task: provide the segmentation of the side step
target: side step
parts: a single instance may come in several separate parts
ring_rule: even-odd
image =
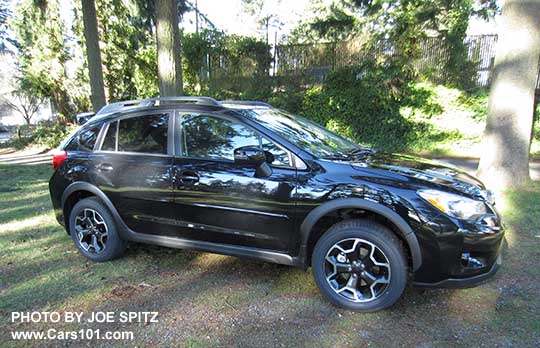
[[[173,237],[153,235],[129,231],[126,236],[129,240],[137,242],[162,246],[180,249],[186,249],[214,253],[233,256],[250,258],[280,264],[298,267],[302,267],[302,264],[298,258],[286,254],[257,248],[231,245],[219,243],[215,243],[203,241],[197,241]]]

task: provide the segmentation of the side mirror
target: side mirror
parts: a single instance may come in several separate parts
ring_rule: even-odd
[[[235,163],[245,165],[249,165],[257,167],[266,162],[266,157],[265,152],[261,149],[255,146],[245,146],[234,149],[234,159]]]
[[[256,146],[244,146],[238,148],[234,150],[234,159],[236,164],[246,165],[256,167],[255,177],[260,178],[264,178],[269,177],[272,173],[272,169],[268,163],[274,160],[272,155],[270,153],[271,158],[269,158],[269,152],[265,152],[265,151]]]

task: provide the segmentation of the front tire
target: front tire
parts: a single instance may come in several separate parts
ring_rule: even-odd
[[[93,261],[100,262],[108,261],[119,257],[123,254],[126,248],[126,242],[120,238],[116,225],[111,213],[103,203],[98,199],[93,197],[83,199],[76,203],[71,212],[69,220],[70,234],[74,243],[83,256]]]
[[[334,305],[351,310],[361,312],[372,312],[387,308],[394,304],[402,295],[407,283],[407,265],[405,255],[398,238],[387,228],[373,221],[358,219],[353,219],[340,222],[332,226],[316,243],[312,256],[312,270],[315,280],[323,295]]]

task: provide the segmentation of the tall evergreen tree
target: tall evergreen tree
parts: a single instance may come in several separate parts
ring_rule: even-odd
[[[95,5],[94,0],[82,0],[82,8],[84,27],[84,33],[89,74],[89,78],[91,90],[91,95],[92,105],[95,112],[96,112],[106,104],[103,77],[102,64],[99,43],[99,38]]]
[[[157,49],[158,83],[161,96],[174,96],[183,94],[183,89],[181,63],[180,38],[178,24],[178,8],[176,0],[155,0],[155,19],[156,27]]]
[[[0,52],[1,52],[6,49],[6,41],[10,41],[7,35],[7,23],[8,19],[11,14],[11,12],[8,7],[8,1],[6,0],[0,0]]]
[[[65,42],[65,27],[60,15],[60,5],[58,0],[39,1],[25,0],[17,5],[12,24],[12,28],[16,35],[20,73],[21,77],[19,82],[21,87],[25,91],[44,98],[50,98],[57,112],[59,123],[68,122],[75,110],[69,92],[68,94],[66,63],[70,57]]]

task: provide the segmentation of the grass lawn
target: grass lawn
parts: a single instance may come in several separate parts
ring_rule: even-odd
[[[10,339],[10,330],[77,330],[79,325],[61,323],[11,324],[11,311],[159,311],[159,324],[81,324],[84,328],[134,331],[135,341],[100,341],[103,346],[174,347],[368,347],[453,347],[457,346],[480,347],[538,347],[540,342],[540,183],[536,182],[525,190],[507,192],[499,203],[507,224],[507,241],[503,254],[503,267],[490,282],[476,288],[457,290],[424,290],[408,288],[402,300],[389,310],[370,314],[353,313],[335,308],[322,298],[309,273],[283,266],[217,255],[131,244],[125,257],[116,261],[98,264],[87,261],[77,252],[71,240],[54,218],[48,194],[48,180],[52,172],[51,165],[0,165],[0,326],[2,347],[51,346],[91,346],[97,342],[79,341],[15,341]]]

